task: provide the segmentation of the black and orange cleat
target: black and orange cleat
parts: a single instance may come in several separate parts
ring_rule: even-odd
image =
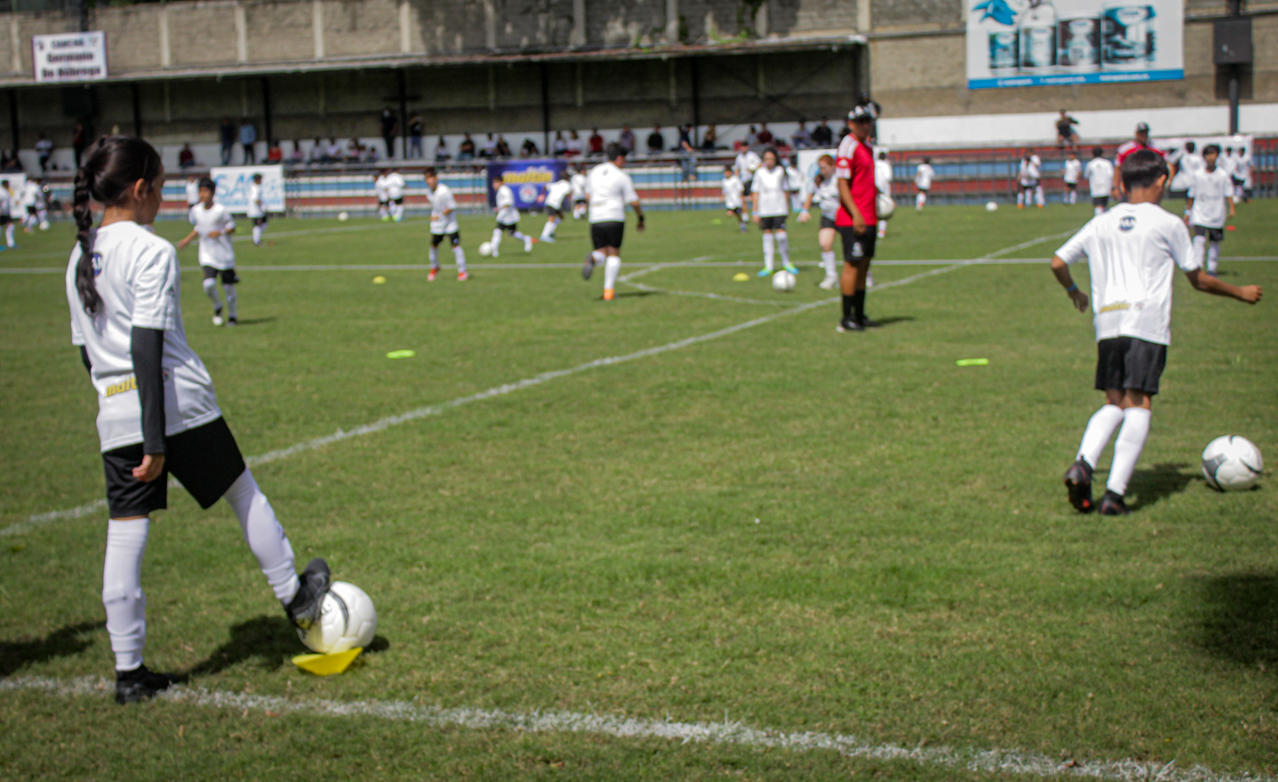
[[[1067,471],[1064,477],[1064,482],[1067,488],[1070,502],[1080,513],[1089,513],[1095,510],[1091,486],[1093,469],[1084,459],[1079,458]]]

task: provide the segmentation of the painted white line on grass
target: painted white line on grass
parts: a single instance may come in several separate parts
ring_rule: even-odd
[[[917,746],[913,748],[887,743],[876,744],[854,735],[753,728],[737,722],[677,722],[564,711],[521,712],[466,707],[448,708],[421,705],[412,701],[340,701],[324,699],[288,698],[179,686],[159,696],[163,701],[208,708],[333,718],[365,717],[392,721],[418,723],[427,728],[444,727],[536,733],[570,733],[626,739],[655,739],[803,752],[828,749],[848,758],[912,763],[920,766],[983,773],[1011,773],[1041,777],[1080,777],[1117,782],[1275,782],[1272,777],[1245,772],[1235,775],[1219,773],[1202,766],[1179,769],[1174,761],[1163,764],[1132,760],[1062,761],[1034,751]],[[0,679],[0,691],[33,691],[59,697],[92,697],[106,699],[114,683],[98,677],[82,677],[68,680],[25,676]]]

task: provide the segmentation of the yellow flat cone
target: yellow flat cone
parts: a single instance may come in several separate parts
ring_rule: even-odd
[[[385,277],[380,275],[374,277],[372,281],[375,284],[383,284],[387,281]]]
[[[745,281],[749,281],[749,275],[743,272],[741,272],[734,275],[733,280],[738,282]]]
[[[362,647],[356,647],[344,652],[329,654],[306,654],[295,656],[291,661],[303,670],[316,675],[323,676],[343,673],[362,651]]]

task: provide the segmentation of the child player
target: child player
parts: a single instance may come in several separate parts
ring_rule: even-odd
[[[1076,151],[1071,149],[1067,159],[1063,165],[1063,179],[1066,189],[1063,201],[1067,205],[1077,204],[1077,185],[1082,172],[1082,163],[1078,159]]]
[[[521,214],[515,204],[515,196],[512,188],[503,182],[497,189],[495,200],[496,227],[493,232],[491,242],[491,255],[497,258],[503,231],[510,233],[514,239],[523,241],[525,252],[531,252],[534,239],[524,234],[518,230],[518,222]]]
[[[751,196],[753,219],[762,229],[762,246],[765,267],[757,273],[759,277],[770,277],[774,271],[774,255],[779,252],[783,269],[795,275],[800,271],[790,262],[788,236],[786,228],[791,187],[786,169],[779,162],[779,157],[775,148],[769,147],[762,154],[762,165],[755,171]]]
[[[439,181],[436,169],[428,166],[424,171],[425,181],[431,193],[432,212],[431,227],[430,270],[428,274],[428,281],[434,281],[440,268],[439,259],[439,246],[446,236],[449,239],[458,271],[457,281],[468,281],[465,253],[461,243],[456,213],[457,204],[450,188]]]
[[[387,169],[382,169],[374,178],[374,191],[378,206],[377,208],[378,214],[382,222],[390,221],[389,202],[386,190],[386,180],[389,170]]]
[[[835,220],[840,205],[838,184],[835,174],[835,159],[827,153],[817,160],[819,172],[810,185],[811,189],[799,214],[799,223],[806,223],[810,221],[810,207],[815,204],[821,213],[818,239],[821,255],[821,264],[825,272],[825,276],[819,287],[825,290],[834,290],[839,280],[836,265],[834,243],[837,234]]]
[[[721,187],[724,199],[724,205],[727,212],[735,218],[741,233],[746,233],[748,222],[743,213],[744,198],[743,200],[744,186],[740,178],[736,176],[734,169],[731,165],[724,167]]]
[[[588,175],[586,188],[593,250],[587,254],[582,269],[583,280],[589,280],[596,265],[604,265],[604,283],[603,300],[612,301],[615,297],[615,286],[621,266],[620,250],[624,236],[626,205],[635,211],[637,219],[636,231],[644,232],[645,220],[642,208],[631,179],[622,169],[626,161],[626,151],[619,143],[611,142],[605,149],[606,161],[593,167]]]
[[[1190,179],[1186,214],[1184,219],[1192,234],[1194,256],[1208,274],[1215,277],[1217,273],[1220,245],[1223,239],[1226,219],[1235,215],[1233,195],[1233,184],[1230,177],[1218,164],[1220,145],[1210,144],[1204,148],[1203,155],[1205,162],[1204,168],[1194,173]]]
[[[1089,183],[1089,189],[1094,209],[1094,215],[1098,216],[1104,213],[1107,208],[1115,178],[1114,164],[1104,157],[1103,147],[1097,146],[1092,149],[1093,159],[1086,165],[1085,174]]]
[[[916,211],[921,211],[927,202],[927,196],[933,181],[935,174],[933,167],[930,164],[930,157],[925,156],[922,161],[918,166],[916,172],[915,182],[918,192],[916,199]]]
[[[261,247],[262,241],[262,235],[267,224],[268,218],[263,199],[262,177],[261,173],[254,173],[248,192],[247,217],[253,221],[252,238],[254,245]]]
[[[574,220],[579,220],[585,217],[587,213],[588,205],[586,195],[586,176],[580,169],[576,169],[572,174],[570,181]]]
[[[566,203],[573,187],[569,180],[566,169],[556,181],[552,182],[547,188],[545,199],[545,207],[547,218],[540,237],[540,241],[555,243],[553,235],[562,221]]]
[[[893,177],[893,171],[891,163],[887,159],[887,150],[879,150],[876,156],[875,165],[875,179],[876,187],[880,195],[891,197],[891,184]],[[881,239],[886,237],[887,220],[882,220],[878,222],[877,238]]]
[[[389,212],[393,221],[398,222],[403,221],[404,211],[404,190],[406,183],[402,175],[395,169],[391,169],[385,178],[384,184],[388,201]]]
[[[1255,304],[1262,296],[1259,286],[1236,287],[1202,273],[1187,231],[1180,220],[1159,206],[1170,174],[1164,158],[1153,150],[1139,150],[1127,156],[1120,169],[1121,190],[1128,200],[1094,218],[1058,250],[1050,263],[1054,274],[1080,313],[1092,305],[1098,350],[1095,389],[1105,392],[1106,402],[1088,421],[1075,462],[1064,475],[1070,503],[1083,514],[1094,510],[1091,481],[1101,453],[1118,429],[1106,490],[1098,505],[1101,515],[1124,515],[1129,512],[1123,499],[1150,428],[1152,396],[1157,395],[1170,337],[1173,272],[1179,266],[1196,290]],[[1092,297],[1079,290],[1067,267],[1086,258],[1088,264]]]
[[[0,251],[15,248],[15,226],[12,216],[14,197],[9,188],[9,180],[0,180],[0,226],[3,226],[5,244],[0,246]]]
[[[203,289],[214,305],[213,325],[237,325],[237,298],[236,285],[239,281],[235,268],[235,258],[231,235],[235,230],[235,224],[230,214],[223,205],[215,203],[216,183],[207,177],[199,181],[200,202],[189,209],[189,220],[194,227],[190,234],[178,242],[177,249],[182,251],[194,238],[199,237],[199,261],[203,274]],[[217,279],[220,275],[226,299],[227,319],[222,318],[223,308],[217,290]]]

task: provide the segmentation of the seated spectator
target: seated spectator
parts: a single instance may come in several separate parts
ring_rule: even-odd
[[[293,142],[293,150],[288,157],[288,161],[290,164],[297,165],[304,163],[305,159],[301,144],[300,139],[295,139]]]
[[[754,125],[750,125],[745,139],[746,146],[750,147],[754,147],[759,144],[758,135],[758,130]]]
[[[567,140],[567,144],[565,152],[565,157],[579,157],[582,152],[582,144],[577,130],[572,130]]]
[[[471,160],[475,158],[476,154],[476,146],[469,133],[465,133],[463,141],[459,144],[458,160]]]
[[[715,125],[710,125],[703,136],[701,146],[701,150],[711,152],[717,150],[717,133]]]
[[[521,148],[520,157],[527,158],[537,157],[539,154],[539,150],[537,146],[531,138],[526,137]]]
[[[567,143],[563,136],[562,131],[557,131],[551,148],[552,154],[556,157],[562,157],[567,150]]]
[[[434,158],[435,162],[440,163],[447,161],[450,157],[450,152],[445,140],[444,136],[441,135],[434,152]]]
[[[503,136],[499,134],[497,140],[495,151],[496,156],[500,158],[508,158],[513,157],[512,151]]]
[[[331,138],[325,150],[325,162],[329,162],[334,163],[339,162],[343,159],[344,153],[343,146],[335,138]]]
[[[279,164],[283,162],[283,153],[279,140],[272,140],[269,144],[266,159],[266,163]]]
[[[189,143],[185,143],[182,149],[179,153],[178,162],[179,160],[179,167],[183,169],[195,166],[195,157]]]
[[[593,156],[603,155],[604,146],[604,140],[597,128],[592,130],[592,134],[589,140],[589,154]]]
[[[619,135],[618,140],[619,145],[628,153],[634,153],[636,146],[636,140],[634,134],[628,126],[623,126],[623,129]]]
[[[760,129],[756,136],[756,143],[762,145],[770,145],[775,139],[772,133],[768,129],[766,123],[761,123]]]
[[[795,132],[791,134],[790,140],[792,145],[795,149],[803,149],[812,146],[812,136],[805,126],[805,121],[800,120],[797,128]]]
[[[488,133],[484,144],[479,153],[479,157],[490,159],[496,157],[497,151],[497,143],[491,132]]]
[[[654,126],[653,132],[647,137],[647,142],[648,154],[658,154],[664,151],[665,142],[659,126]]]
[[[828,125],[828,120],[823,119],[819,125],[811,131],[810,135],[813,146],[823,148],[829,148],[833,143],[833,134]]]

